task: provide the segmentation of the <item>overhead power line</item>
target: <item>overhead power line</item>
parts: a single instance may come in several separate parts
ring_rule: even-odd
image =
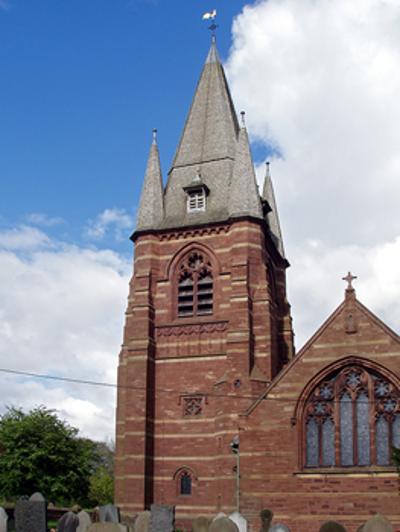
[[[61,376],[43,374],[6,368],[0,368],[0,373],[3,373],[40,379],[64,382],[75,384],[86,385],[111,388],[116,389],[128,389],[145,392],[147,388],[145,386],[123,385],[101,381],[73,378]],[[271,401],[297,404],[301,400],[288,398],[265,396],[263,398],[262,393],[256,395],[229,393],[205,392],[198,390],[180,390],[172,388],[157,388],[154,390],[156,393],[175,394],[183,396],[192,395],[201,395],[211,397],[237,399],[243,399],[257,401]],[[321,402],[339,403],[338,399],[325,399],[321,398]],[[364,401],[366,402],[372,404],[372,401]],[[308,402],[308,398],[306,400],[302,402]]]

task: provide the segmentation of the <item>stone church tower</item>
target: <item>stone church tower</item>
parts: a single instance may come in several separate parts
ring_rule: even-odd
[[[133,515],[149,507],[154,502],[175,505],[178,525],[187,529],[192,518],[199,515],[213,516],[239,508],[254,531],[259,529],[259,510],[271,508],[277,520],[290,526],[291,532],[318,532],[322,523],[333,518],[345,524],[348,532],[356,532],[372,512],[384,513],[400,530],[398,474],[392,459],[392,447],[400,447],[400,338],[357,299],[350,273],[344,299],[298,353],[294,354],[292,323],[286,293],[286,261],[271,180],[267,170],[261,196],[257,184],[243,115],[239,125],[216,45],[212,42],[164,189],[155,133],[151,147],[133,239],[135,246],[134,274],[131,281],[123,343],[119,358],[116,469],[116,502],[124,514]],[[239,445],[240,454],[233,454],[231,444]],[[236,467],[240,455],[240,476]]]
[[[116,498],[123,512],[132,513],[148,508],[153,501],[176,504],[181,514],[191,515],[235,507],[235,460],[229,444],[240,429],[239,413],[246,409],[293,356],[293,336],[289,305],[286,298],[286,269],[289,265],[284,255],[282,239],[270,176],[267,171],[262,196],[259,192],[243,116],[239,124],[214,39],[208,54],[164,189],[162,180],[156,135],[151,146],[133,241],[135,245],[134,274],[131,281],[123,343],[119,361],[119,386],[117,420],[117,477]],[[189,495],[196,491],[196,505]]]

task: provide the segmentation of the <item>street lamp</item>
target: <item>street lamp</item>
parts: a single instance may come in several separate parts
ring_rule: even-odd
[[[237,436],[234,436],[230,444],[232,453],[236,455],[237,462],[236,469],[236,502],[237,512],[240,513],[240,458],[239,439],[239,435],[235,435]]]

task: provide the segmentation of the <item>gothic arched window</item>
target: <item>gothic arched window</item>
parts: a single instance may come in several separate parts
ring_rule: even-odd
[[[178,316],[182,317],[199,316],[210,314],[213,312],[213,280],[211,263],[203,253],[197,251],[193,251],[182,260],[178,268]]]
[[[188,496],[193,495],[193,487],[196,477],[194,473],[191,469],[187,467],[179,468],[175,473],[173,478],[176,483],[177,495]]]
[[[352,365],[335,371],[315,387],[306,401],[304,413],[304,463],[305,467],[360,466],[372,465],[383,466],[391,465],[392,446],[400,447],[400,392],[390,381],[377,372],[358,365]]]

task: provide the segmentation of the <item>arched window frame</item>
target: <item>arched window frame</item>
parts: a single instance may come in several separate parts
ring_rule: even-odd
[[[185,466],[180,468],[174,473],[173,478],[175,482],[176,486],[176,490],[177,496],[184,497],[189,497],[193,496],[194,490],[196,484],[197,478],[193,470],[189,466]],[[189,491],[186,487],[190,486]],[[189,479],[189,485],[187,482]]]
[[[209,316],[214,313],[214,279],[212,262],[208,255],[204,251],[197,249],[191,249],[178,263],[175,271],[177,292],[176,297],[176,315],[180,318],[191,318],[196,317]]]
[[[397,446],[400,438],[400,384],[398,378],[382,367],[367,360],[356,357],[348,357],[327,368],[307,385],[297,404],[294,419],[300,424],[299,455],[299,467],[307,470],[341,468],[382,468],[393,467],[389,446],[394,443],[393,436],[394,419],[396,422]],[[340,413],[341,401],[347,393],[350,397],[352,432],[351,447],[353,459],[346,463],[343,450],[346,440],[342,435],[341,419],[346,415]],[[327,418],[333,423],[333,463],[325,463],[323,455],[324,451],[322,427]],[[316,425],[311,432],[318,443],[318,460],[312,464],[307,458],[307,426],[313,418]],[[361,410],[368,407],[368,412],[358,417],[368,421],[368,427],[363,440],[357,426],[356,400],[364,393],[368,395],[368,402],[362,401]],[[384,450],[389,458],[388,463],[382,463],[377,454],[383,451],[378,449],[379,442],[385,441],[377,434],[382,432],[378,423],[382,423],[387,427],[388,437],[388,450]],[[355,371],[359,378],[351,384],[346,381]],[[331,385],[331,396],[324,390]],[[369,454],[365,452],[366,446],[365,439],[367,439]],[[378,385],[384,386],[378,392]],[[346,443],[349,444],[349,436]]]

